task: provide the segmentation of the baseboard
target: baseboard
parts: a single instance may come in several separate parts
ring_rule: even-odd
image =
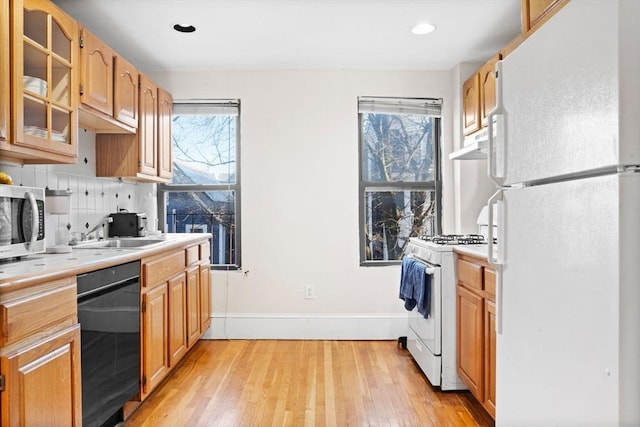
[[[203,339],[300,339],[323,340],[393,340],[407,335],[408,327],[407,315],[403,314],[333,314],[329,315],[317,314],[276,314],[246,313],[212,314],[211,328],[204,334]]]

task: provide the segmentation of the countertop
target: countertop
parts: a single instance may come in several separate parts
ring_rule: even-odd
[[[488,245],[458,245],[454,247],[454,252],[469,255],[480,258],[486,261],[488,260]]]
[[[163,252],[169,249],[175,249],[195,243],[211,237],[211,234],[193,233],[172,233],[152,236],[147,237],[149,238],[166,240],[161,244],[146,248],[130,248],[72,249],[71,253],[57,254],[33,254],[20,259],[3,260],[0,264],[0,293],[5,286],[32,280],[33,278],[53,280],[60,277],[79,274],[119,264],[137,260]]]

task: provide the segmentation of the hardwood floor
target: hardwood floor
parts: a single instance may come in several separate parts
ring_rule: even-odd
[[[170,377],[134,412],[126,423],[125,427],[146,426],[350,426],[493,426],[493,421],[469,392],[442,392],[430,385],[407,351],[399,348],[395,341],[288,341],[266,340],[201,340],[185,358]]]

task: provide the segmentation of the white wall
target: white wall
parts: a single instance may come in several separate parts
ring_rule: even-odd
[[[214,316],[210,337],[249,338],[393,338],[406,334],[406,313],[398,297],[399,267],[360,267],[358,243],[358,145],[357,96],[444,97],[443,130],[445,159],[451,149],[451,72],[274,71],[246,72],[200,72],[151,73],[152,78],[172,93],[175,99],[204,98],[237,98],[241,99],[242,200],[242,272],[214,272],[212,277]],[[445,182],[445,230],[453,225],[451,182]],[[304,285],[315,286],[315,300],[304,300]],[[445,165],[445,176],[450,173],[450,165]]]

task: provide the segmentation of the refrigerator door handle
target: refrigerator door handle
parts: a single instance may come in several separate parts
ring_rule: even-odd
[[[495,268],[496,276],[496,310],[495,329],[497,334],[502,334],[502,269],[503,261],[502,250],[505,241],[504,237],[505,233],[502,211],[502,205],[504,190],[500,189],[488,200],[488,222],[491,233],[488,237],[488,262]],[[494,215],[494,207],[496,207],[497,219],[496,223],[498,231],[498,239],[500,243],[496,249],[492,228],[494,223],[493,217]]]
[[[488,139],[488,150],[487,173],[489,178],[499,187],[503,186],[504,180],[504,153],[506,134],[505,136],[506,128],[505,124],[506,116],[503,104],[502,93],[502,61],[498,61],[495,67],[496,85],[495,83],[496,93],[496,105],[488,115],[488,125],[487,129]],[[496,139],[495,131],[498,134]]]

